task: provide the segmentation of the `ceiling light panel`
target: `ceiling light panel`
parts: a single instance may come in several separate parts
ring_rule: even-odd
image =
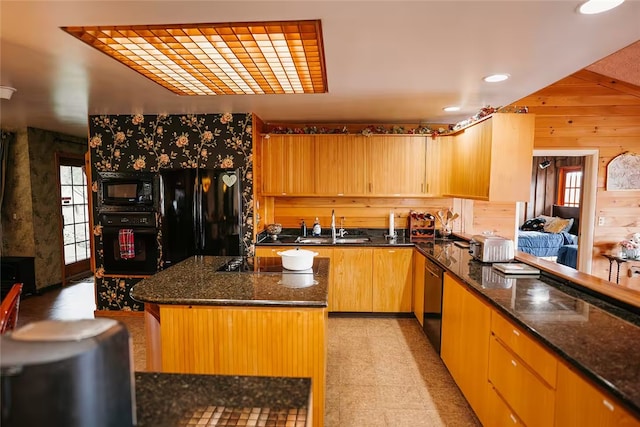
[[[62,29],[171,91],[180,95],[271,94],[326,93],[327,89],[321,25],[319,20],[296,21],[210,24],[89,27],[63,27]]]

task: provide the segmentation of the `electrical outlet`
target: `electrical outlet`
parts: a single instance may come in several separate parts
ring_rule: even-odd
[[[628,277],[640,276],[640,266],[630,266],[628,270]]]
[[[601,216],[599,217],[598,218],[598,226],[604,226],[605,224],[605,217]]]

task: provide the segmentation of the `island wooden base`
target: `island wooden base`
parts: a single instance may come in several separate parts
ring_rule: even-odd
[[[147,368],[151,371],[179,373],[296,377],[312,377],[312,414],[313,426],[323,426],[325,390],[327,309],[323,308],[289,307],[253,307],[154,305],[145,303],[145,318],[147,338]]]

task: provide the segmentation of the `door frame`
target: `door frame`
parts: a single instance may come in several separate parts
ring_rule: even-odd
[[[550,156],[585,157],[583,178],[582,199],[580,206],[580,219],[578,249],[578,255],[577,270],[589,274],[590,274],[592,269],[593,257],[592,250],[595,231],[595,218],[597,190],[597,184],[599,157],[599,150],[595,149],[534,149],[533,156]]]
[[[85,273],[91,273],[91,253],[89,258],[69,265],[76,265],[70,269],[65,263],[64,250],[64,222],[62,212],[62,205],[59,201],[58,218],[60,242],[61,276],[61,283],[64,287],[71,277]],[[58,199],[60,201],[61,190],[60,167],[66,159],[79,163],[72,165],[86,167],[85,159],[84,155],[64,152],[55,152]],[[87,220],[91,226],[89,214],[91,203],[87,204]],[[90,199],[91,196],[91,187],[87,188],[87,194]],[[91,235],[88,240],[91,241]],[[86,170],[84,175],[87,176]]]

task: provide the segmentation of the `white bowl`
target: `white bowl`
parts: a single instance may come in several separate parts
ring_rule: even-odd
[[[313,258],[319,253],[303,249],[295,248],[297,249],[292,249],[276,253],[281,257],[283,268],[290,270],[306,270],[312,268],[313,264]]]

